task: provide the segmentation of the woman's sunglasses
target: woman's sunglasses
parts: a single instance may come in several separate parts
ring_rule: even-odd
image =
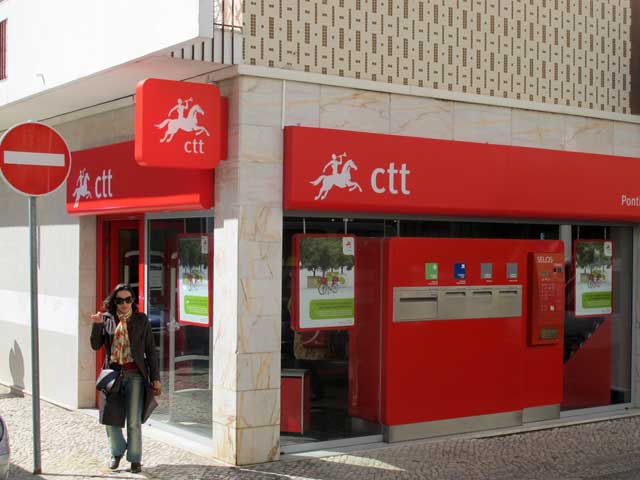
[[[120,297],[116,297],[115,299],[115,303],[118,305],[122,305],[123,303],[130,304],[134,301],[133,300],[131,296],[129,296],[124,298]]]

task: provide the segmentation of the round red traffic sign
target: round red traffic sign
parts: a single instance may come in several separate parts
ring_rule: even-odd
[[[64,139],[52,128],[46,125],[34,122],[27,122],[16,125],[5,132],[0,141],[0,172],[12,189],[21,194],[28,196],[41,196],[52,192],[61,186],[68,177],[71,166],[71,155]]]

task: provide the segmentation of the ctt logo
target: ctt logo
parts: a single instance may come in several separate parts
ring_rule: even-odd
[[[84,167],[79,173],[76,182],[76,187],[72,195],[74,199],[73,209],[77,208],[81,199],[90,199],[95,198],[112,198],[111,184],[112,176],[111,169],[107,170],[102,169],[102,174],[97,176],[93,185],[93,192],[89,188],[91,177]]]
[[[359,184],[351,179],[351,171],[357,171],[358,168],[355,162],[351,159],[342,162],[347,153],[345,152],[339,155],[332,154],[331,158],[323,168],[321,175],[310,183],[315,186],[320,185],[320,190],[313,200],[324,200],[333,187],[344,188],[348,188],[349,192],[356,190],[363,192]],[[374,193],[381,194],[388,192],[394,195],[400,193],[403,195],[410,195],[407,185],[407,177],[411,172],[406,168],[406,164],[402,164],[400,169],[396,168],[395,163],[391,161],[386,169],[381,167],[374,168],[370,175],[370,184]],[[397,187],[397,174],[399,174],[399,190]],[[383,181],[386,173],[387,182]],[[327,169],[330,169],[330,173],[326,174]]]
[[[159,129],[166,129],[164,136],[160,139],[160,143],[170,143],[177,132],[181,130],[185,132],[194,132],[196,136],[203,134],[210,137],[210,134],[204,126],[198,124],[198,115],[206,115],[203,109],[198,103],[189,108],[189,103],[194,101],[192,97],[184,101],[179,97],[176,104],[168,111],[167,118],[160,123],[154,126]],[[190,154],[204,153],[204,140],[193,138],[190,140],[186,140],[184,144],[184,149],[185,153]],[[177,113],[177,117],[172,117],[173,112]]]

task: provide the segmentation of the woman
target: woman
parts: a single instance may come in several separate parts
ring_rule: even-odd
[[[150,324],[145,314],[138,311],[132,288],[126,284],[118,284],[103,303],[107,313],[98,312],[90,316],[93,323],[91,335],[91,346],[96,351],[104,345],[108,356],[110,368],[121,371],[122,380],[120,391],[124,398],[127,432],[126,442],[121,428],[107,425],[106,430],[110,445],[111,457],[109,468],[113,470],[117,469],[126,449],[132,473],[139,473],[141,469],[141,458],[142,450],[141,427],[146,387],[152,381],[153,395],[161,395],[161,385],[159,379],[158,362],[155,344]]]

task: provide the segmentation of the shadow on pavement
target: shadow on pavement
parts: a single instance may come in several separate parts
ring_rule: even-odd
[[[12,480],[43,479],[43,477],[39,475],[35,475],[30,472],[32,471],[27,471],[16,465],[10,464],[9,474],[8,479]]]
[[[61,480],[67,479],[72,480],[97,478],[132,479],[141,479],[145,476],[133,474],[127,471],[121,471],[121,473],[98,473],[94,474],[80,473],[52,473],[45,471],[38,475],[34,475],[30,470],[28,471],[14,464],[10,464],[9,476],[9,480],[42,480],[54,478]]]

